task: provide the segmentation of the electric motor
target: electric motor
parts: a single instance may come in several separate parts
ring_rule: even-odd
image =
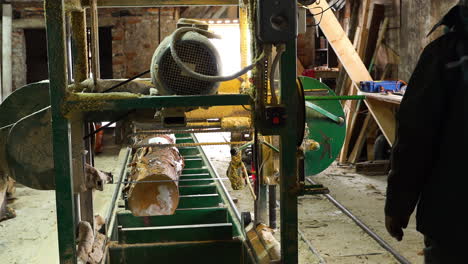
[[[170,46],[173,39],[174,35],[170,35],[163,40],[156,50],[153,56],[151,66],[151,74],[152,80],[161,95],[203,95],[216,94],[219,86],[219,82],[211,82],[194,78],[185,73],[175,62],[171,53]],[[206,36],[196,32],[189,31],[176,41],[175,47],[177,54],[185,65],[197,73],[209,76],[219,76],[221,72],[221,65],[218,52],[215,47]]]

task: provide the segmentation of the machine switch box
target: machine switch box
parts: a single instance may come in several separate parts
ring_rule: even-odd
[[[297,2],[289,0],[257,0],[258,7],[257,16],[257,35],[262,43],[276,44],[285,43],[296,38],[297,34]]]

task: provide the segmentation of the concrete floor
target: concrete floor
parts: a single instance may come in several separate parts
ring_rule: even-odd
[[[17,217],[0,223],[0,264],[43,264],[58,263],[58,253],[55,208],[55,196],[53,191],[39,191],[24,187],[18,185],[16,194],[17,200],[10,205],[17,211]],[[327,200],[320,196],[299,198],[299,220],[300,228],[308,239],[327,263],[397,263],[394,259]],[[390,238],[385,231],[383,220],[383,208],[385,196],[386,176],[370,177],[355,174],[348,170],[339,168],[334,165],[325,172],[315,177],[315,180],[330,188],[331,194],[346,206],[413,263],[422,263],[422,257],[420,253],[423,247],[422,238],[415,230],[414,218],[406,231],[404,241],[398,242]],[[96,166],[104,171],[111,171],[116,178],[120,170],[119,161],[119,148],[107,142],[105,152],[96,157]],[[204,147],[219,174],[224,177],[230,156],[228,146]],[[238,199],[237,205],[240,211],[253,211],[252,199],[247,188],[240,191],[232,191],[229,182],[225,182],[233,197]],[[113,186],[108,184],[104,193],[96,192],[95,210],[103,216],[107,210],[109,198],[112,194]],[[310,251],[304,242],[300,240],[300,263],[305,264],[318,263],[318,259]],[[222,133],[216,136],[205,134],[200,134],[201,141],[213,141],[228,140],[228,135]]]

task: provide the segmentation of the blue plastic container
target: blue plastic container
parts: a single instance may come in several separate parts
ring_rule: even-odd
[[[362,92],[375,93],[394,92],[398,92],[402,89],[401,88],[406,84],[401,81],[367,81],[363,82],[360,82],[360,88]]]

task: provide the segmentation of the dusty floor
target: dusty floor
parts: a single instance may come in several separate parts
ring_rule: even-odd
[[[58,263],[55,209],[55,196],[53,191],[40,191],[18,186],[16,195],[17,199],[10,206],[16,210],[18,217],[0,223],[0,264],[43,264]],[[386,253],[377,243],[368,236],[347,217],[322,196],[309,196],[299,199],[299,216],[300,228],[311,243],[327,263],[345,263],[349,264],[360,263],[397,263],[390,254]],[[383,211],[386,176],[370,177],[355,174],[351,171],[334,165],[321,175],[315,176],[314,180],[321,183],[330,188],[332,195],[386,240],[405,257],[413,263],[422,263],[422,258],[419,254],[423,248],[422,238],[415,230],[414,218],[405,233],[404,242],[398,242],[390,238],[385,231],[383,220]],[[105,152],[96,158],[97,168],[113,172],[116,177],[120,169],[118,164],[119,148],[108,144]],[[204,147],[221,177],[225,175],[226,169],[230,158],[228,145],[219,147]],[[253,205],[251,196],[247,188],[240,191],[232,191],[229,182],[225,182],[231,193],[233,198],[237,198],[239,210],[253,212]],[[312,254],[307,245],[301,239],[299,243],[300,249],[300,263],[305,264],[319,263],[318,258]],[[103,193],[98,194],[95,206],[98,211],[105,212],[104,202],[112,192],[112,186]],[[203,133],[200,137],[201,141],[216,141],[228,139],[226,134],[215,137]]]

